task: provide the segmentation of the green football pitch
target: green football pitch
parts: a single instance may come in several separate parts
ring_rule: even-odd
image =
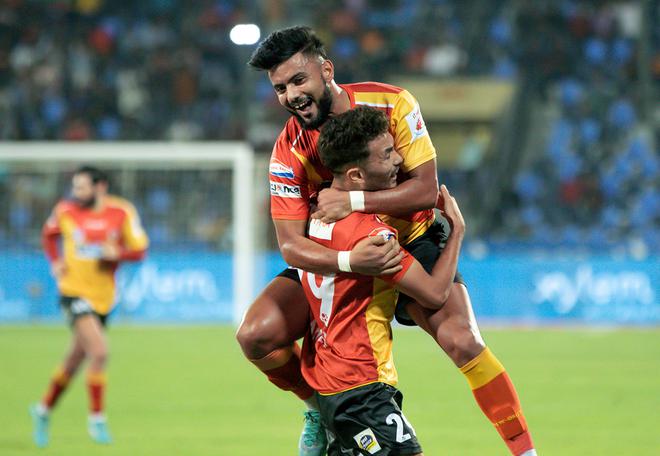
[[[85,431],[87,400],[82,377],[76,379],[52,417],[51,446],[41,451],[32,445],[28,404],[42,396],[47,380],[68,344],[68,330],[52,326],[0,326],[0,456],[38,455],[79,456],[100,455],[141,456],[189,456],[294,455],[302,420],[302,406],[292,395],[275,389],[242,357],[230,326],[160,327],[115,326],[110,329],[111,350],[107,412],[115,444],[102,448],[90,442]],[[542,330],[484,330],[487,343],[505,365],[517,387],[540,455],[660,455],[660,330],[610,330],[546,329]],[[395,357],[405,398],[404,411],[415,427],[426,455],[508,455],[506,449],[475,404],[464,379],[428,337],[416,329],[395,329]]]

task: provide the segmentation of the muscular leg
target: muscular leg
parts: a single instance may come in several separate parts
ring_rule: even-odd
[[[78,338],[74,336],[71,345],[62,363],[57,369],[51,380],[48,390],[42,401],[42,405],[45,410],[49,410],[53,408],[75,374],[85,357],[85,352]]]
[[[457,367],[461,367],[481,353],[485,348],[485,344],[480,334],[466,287],[458,283],[454,283],[448,300],[442,308],[437,311],[425,308],[415,303],[409,304],[406,310],[416,323],[433,337],[454,363]]]
[[[108,353],[107,341],[101,324],[98,318],[94,315],[89,314],[77,318],[74,324],[74,330],[75,338],[82,347],[86,355],[89,359],[89,371],[94,372],[104,372],[107,361]]]
[[[106,380],[105,370],[108,356],[108,350],[106,338],[101,324],[98,318],[94,315],[89,314],[77,318],[74,324],[74,334],[89,360],[89,364],[87,372],[87,384],[90,401],[90,409],[91,413],[100,414],[103,410],[103,399]]]
[[[74,337],[72,342],[71,347],[64,360],[63,364],[63,368],[67,374],[71,377],[73,377],[82,363],[85,359],[86,355],[82,345],[80,341],[77,337]]]
[[[275,277],[248,309],[238,329],[236,336],[245,356],[263,372],[273,384],[286,391],[291,391],[303,400],[310,400],[314,391],[307,385],[300,371],[300,350],[296,343],[297,339],[304,336],[309,326],[309,307],[301,285],[297,281],[284,277]]]
[[[478,404],[484,413],[493,424],[513,455],[535,455],[530,433],[527,427],[516,391],[503,366],[486,346],[479,332],[467,290],[463,284],[454,283],[448,300],[441,310],[435,311],[426,309],[415,303],[409,304],[406,309],[415,322],[433,337],[466,377]]]

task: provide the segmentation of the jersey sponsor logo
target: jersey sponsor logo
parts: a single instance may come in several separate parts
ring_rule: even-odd
[[[427,130],[418,104],[414,108],[405,118],[411,133],[411,143],[424,136],[427,135]]]
[[[102,255],[102,245],[98,243],[87,242],[85,234],[80,228],[75,228],[72,233],[72,238],[74,242],[75,256],[80,259],[91,260],[101,259]]]
[[[309,232],[309,236],[314,237],[319,239],[330,240],[332,239],[332,234],[335,224],[335,222],[329,224],[325,223],[318,219],[313,219],[310,221]]]
[[[374,433],[371,428],[367,428],[354,436],[354,440],[355,440],[359,448],[366,451],[370,454],[375,454],[382,449],[378,442]]]
[[[386,228],[376,228],[370,232],[368,236],[371,237],[382,236],[386,241],[390,239],[395,238],[396,240],[396,233]]]
[[[102,258],[102,245],[94,243],[82,243],[80,244],[75,244],[75,256],[80,259],[91,260],[96,260]]]
[[[281,178],[288,179],[293,179],[295,176],[295,174],[292,167],[287,166],[284,164],[276,160],[271,160],[269,167],[269,171],[271,175]]]
[[[286,198],[302,198],[300,186],[296,186],[284,184],[277,182],[270,181],[270,192],[272,196],[276,196]]]
[[[107,228],[107,224],[108,224],[107,220],[103,219],[85,219],[82,224],[84,229],[89,230],[103,230]]]

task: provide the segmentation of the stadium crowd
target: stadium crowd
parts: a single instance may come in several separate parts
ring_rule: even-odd
[[[311,24],[326,41],[336,68],[337,81],[382,80],[384,75],[405,74],[435,78],[455,76],[488,76],[516,81],[525,78],[534,86],[533,95],[553,115],[543,150],[533,155],[513,178],[498,216],[477,235],[496,243],[504,234],[539,244],[559,241],[567,246],[588,244],[596,247],[631,238],[648,250],[659,251],[660,199],[658,184],[660,129],[642,115],[637,60],[641,15],[640,3],[577,0],[530,2],[510,0],[463,2],[456,0],[354,0],[263,2],[228,0],[189,2],[174,0],[151,0],[140,2],[95,0],[57,1],[9,0],[0,7],[0,140],[219,140],[248,138],[263,152],[268,152],[285,116],[266,78],[252,76],[244,64],[252,47],[238,47],[229,40],[228,29],[237,22],[258,21],[266,32],[292,21]],[[39,186],[15,181],[11,174],[1,173],[0,184],[10,197],[0,212],[0,236],[10,242],[23,228],[41,223]],[[134,195],[150,229],[180,233],[158,217],[177,197],[167,186],[156,184],[142,195]],[[652,78],[657,87],[660,80],[660,9],[656,4],[652,19],[651,48]],[[191,241],[209,238],[198,232],[190,232]],[[170,237],[156,233],[154,246]],[[221,225],[227,214],[219,214],[212,225]],[[237,115],[247,109],[248,116]]]
[[[504,223],[500,233],[515,234],[537,246],[561,245],[570,248],[585,246],[595,249],[607,248],[640,256],[660,251],[660,156],[658,148],[660,129],[642,121],[641,102],[645,94],[639,90],[639,69],[635,57],[641,30],[641,9],[628,4],[607,3],[589,8],[585,2],[564,2],[543,10],[534,8],[521,12],[518,29],[525,38],[521,49],[527,71],[538,74],[534,79],[539,96],[552,118],[540,151],[516,175],[510,204],[502,208]]]

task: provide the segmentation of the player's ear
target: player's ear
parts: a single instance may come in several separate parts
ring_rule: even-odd
[[[94,185],[97,191],[103,194],[105,194],[108,192],[108,188],[109,186],[107,182],[103,181],[102,181]]]
[[[326,59],[321,63],[321,68],[322,76],[325,82],[328,83],[334,79],[334,66],[331,60]]]
[[[364,174],[360,168],[356,166],[350,168],[346,170],[345,174],[349,183],[363,183],[364,181]]]

